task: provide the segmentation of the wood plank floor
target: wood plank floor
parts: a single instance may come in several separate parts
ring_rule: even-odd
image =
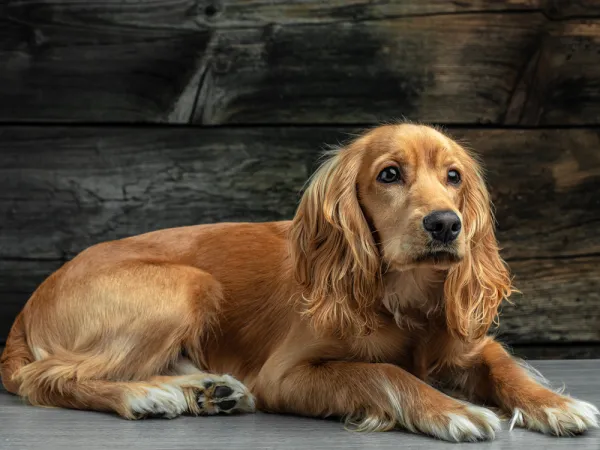
[[[423,449],[431,450],[464,448],[460,446],[436,441],[430,438],[401,432],[366,434],[346,432],[338,422],[283,416],[260,414],[233,417],[181,418],[170,420],[155,419],[135,422],[122,420],[110,415],[100,413],[39,408],[24,405],[18,398],[0,391],[0,449],[84,449],[124,448],[165,449],[314,449]],[[557,385],[566,384],[568,394],[600,405],[600,360],[573,361],[539,361],[534,364],[547,378]],[[573,448],[580,450],[600,448],[600,430],[595,430],[583,436],[572,438],[553,438],[522,430],[508,431],[505,422],[502,431],[493,442],[469,444],[468,449],[508,449],[549,450]]]

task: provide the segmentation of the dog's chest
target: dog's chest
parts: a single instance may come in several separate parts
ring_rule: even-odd
[[[388,274],[384,279],[384,295],[382,299],[382,306],[393,318],[399,328],[408,331],[427,331],[435,317],[441,312],[443,305],[443,291],[444,273],[423,269],[417,269],[404,272]]]
[[[416,270],[385,276],[385,295],[382,300],[380,328],[371,335],[356,340],[351,347],[354,358],[364,361],[391,363],[402,367],[418,376],[431,364],[428,356],[435,353],[430,347],[435,344],[440,333],[444,334],[445,322],[443,314],[443,275],[438,272]]]
[[[355,339],[351,344],[349,353],[353,360],[376,363],[388,363],[397,365],[413,373],[416,371],[415,367],[423,364],[421,355],[429,353],[428,349],[431,342],[435,341],[440,329],[436,321],[431,318],[429,326],[416,329],[401,328],[389,314],[381,317],[380,328],[370,335]]]

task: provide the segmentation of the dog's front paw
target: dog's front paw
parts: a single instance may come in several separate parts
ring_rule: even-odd
[[[490,410],[472,405],[466,404],[450,412],[445,412],[427,417],[417,422],[417,427],[422,431],[443,440],[454,442],[463,442],[489,440],[493,440],[496,432],[500,430],[500,419]]]
[[[556,436],[566,436],[580,434],[591,428],[599,428],[598,417],[600,413],[597,407],[589,403],[551,392],[543,401],[533,402],[524,402],[521,406],[514,409],[512,418],[510,422],[510,429],[517,426]]]
[[[150,417],[174,418],[182,414],[203,415],[212,415],[222,413],[255,412],[255,399],[243,383],[228,375],[219,376],[201,372],[191,375],[167,377],[160,383],[149,384],[132,392],[127,399],[126,408],[122,415],[131,419],[138,419]]]
[[[380,411],[364,412],[347,418],[347,425],[358,431],[384,431],[401,428],[417,433],[422,433],[444,441],[457,442],[468,442],[490,440],[494,439],[496,432],[500,430],[500,419],[495,413],[488,409],[457,400],[428,387],[421,392],[421,397],[408,402],[404,401],[406,397],[401,393],[391,388],[384,390],[389,400],[390,409],[383,415]]]

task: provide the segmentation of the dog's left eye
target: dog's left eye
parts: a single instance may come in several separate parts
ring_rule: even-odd
[[[397,167],[391,166],[387,167],[380,172],[376,180],[383,183],[392,183],[400,181],[401,177],[400,169]]]
[[[447,178],[449,183],[455,185],[456,185],[460,184],[461,180],[461,178],[460,173],[456,170],[449,170],[448,173]]]

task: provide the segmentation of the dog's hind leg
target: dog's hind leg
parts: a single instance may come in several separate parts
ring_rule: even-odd
[[[229,375],[220,376],[200,371],[194,374],[166,376],[155,376],[146,381],[115,381],[92,379],[83,379],[76,376],[78,366],[85,360],[88,365],[91,361],[87,356],[64,355],[48,357],[25,366],[18,375],[21,384],[20,393],[31,403],[37,405],[116,412],[123,417],[133,419],[156,416],[173,418],[182,414],[203,415],[238,412],[254,412],[254,399],[244,385]]]
[[[64,274],[60,291],[52,281],[37,292],[23,328],[12,332],[9,340],[30,349],[29,359],[18,364],[16,350],[5,357],[3,377],[9,381],[14,391],[36,405],[115,412],[130,419],[152,416],[175,417],[186,412],[195,415],[254,410],[254,399],[243,384],[227,374],[221,376],[201,371],[203,342],[216,332],[218,312],[222,298],[221,286],[211,275],[193,267],[165,264],[149,264],[138,262],[130,265],[124,264],[108,272],[91,274],[85,278]],[[196,366],[182,360],[182,353],[193,349]],[[25,337],[17,342],[22,333]],[[36,303],[46,297],[45,302]]]

